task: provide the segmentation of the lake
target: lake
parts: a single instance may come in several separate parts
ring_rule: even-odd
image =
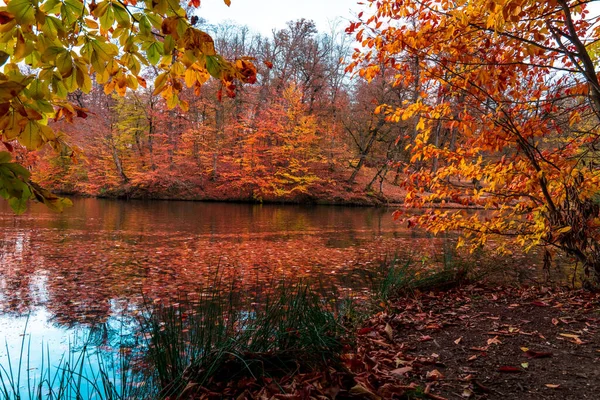
[[[442,251],[446,239],[433,239],[414,229],[409,230],[392,219],[391,210],[378,208],[211,203],[167,201],[124,201],[74,198],[74,206],[59,214],[36,204],[24,215],[15,216],[5,202],[0,202],[0,330],[7,348],[0,348],[0,365],[6,364],[8,351],[14,364],[24,340],[30,348],[29,368],[34,371],[44,358],[57,359],[64,353],[79,347],[83,337],[94,337],[95,345],[111,347],[131,333],[127,319],[136,313],[144,302],[177,302],[183,297],[195,297],[218,279],[235,281],[249,293],[259,293],[283,281],[319,282],[333,292],[360,295],[368,290],[381,260],[396,253],[412,256],[419,261],[435,259]]]

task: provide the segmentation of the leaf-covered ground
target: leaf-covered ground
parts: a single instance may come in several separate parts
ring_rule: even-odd
[[[300,374],[280,379],[266,378],[213,382],[211,388],[193,388],[198,398],[217,398],[224,395],[239,398],[281,399],[334,398],[399,399],[426,398],[437,400],[448,399],[596,399],[600,388],[600,371],[597,367],[600,357],[600,296],[579,291],[560,291],[543,288],[495,288],[471,286],[460,289],[435,293],[417,293],[404,297],[371,318],[357,332],[357,348],[344,355],[344,367],[333,370]]]
[[[402,298],[391,307],[370,319],[360,331],[357,357],[351,361],[351,367],[357,375],[355,379],[369,398],[400,398],[404,395],[437,399],[595,399],[600,389],[600,371],[597,367],[600,357],[600,304],[598,295],[579,291],[560,291],[543,288],[502,289],[472,286],[461,289],[436,293],[419,293]]]

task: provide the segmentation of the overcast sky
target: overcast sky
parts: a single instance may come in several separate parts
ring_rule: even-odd
[[[206,19],[209,23],[214,24],[227,20],[233,21],[241,25],[246,25],[252,29],[264,35],[270,35],[273,28],[279,29],[284,28],[287,21],[303,18],[315,21],[318,30],[322,32],[329,32],[329,22],[341,18],[342,28],[347,25],[347,21],[357,14],[361,7],[355,0],[231,0],[231,7],[227,7],[223,0],[202,0],[198,16]]]

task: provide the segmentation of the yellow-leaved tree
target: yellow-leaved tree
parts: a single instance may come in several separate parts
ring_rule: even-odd
[[[489,212],[475,214],[432,208],[409,220],[434,232],[459,229],[463,234],[461,241],[475,247],[482,245],[493,235],[502,235],[525,248],[544,246],[548,261],[554,251],[561,251],[578,261],[593,280],[600,281],[600,224],[598,196],[600,188],[600,164],[597,159],[600,134],[600,87],[597,72],[600,31],[598,16],[590,15],[587,0],[369,0],[365,16],[348,28],[362,44],[351,65],[369,80],[377,75],[384,64],[395,68],[394,84],[414,89],[414,100],[397,107],[382,105],[377,109],[390,121],[404,121],[412,160],[405,166],[406,206],[419,208],[448,203],[483,207]]]
[[[70,100],[70,94],[78,91],[90,93],[94,81],[102,85],[106,94],[114,92],[122,96],[128,91],[147,84],[142,74],[144,67],[152,67],[156,75],[153,85],[153,93],[162,95],[170,109],[178,106],[186,111],[187,103],[178,96],[185,86],[197,91],[211,76],[222,81],[226,89],[232,90],[234,80],[251,83],[256,80],[256,69],[249,59],[226,60],[216,53],[213,40],[209,34],[193,26],[179,0],[91,0],[7,0],[0,8],[0,125],[1,139],[7,151],[0,151],[0,196],[8,200],[16,213],[25,211],[28,199],[36,199],[55,209],[60,209],[70,201],[53,195],[29,180],[29,171],[11,160],[12,142],[17,141],[29,150],[36,150],[47,144],[63,152],[66,142],[64,135],[52,128],[48,122],[62,120],[72,121],[74,117],[85,117],[87,112]],[[200,5],[200,0],[191,0],[188,6],[194,8]]]

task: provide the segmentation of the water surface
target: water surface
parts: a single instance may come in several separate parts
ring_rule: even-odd
[[[368,290],[370,277],[381,259],[395,253],[435,254],[441,252],[444,240],[427,238],[420,232],[407,229],[394,221],[389,209],[316,206],[298,206],[160,201],[121,201],[75,198],[73,207],[60,214],[34,204],[25,215],[15,216],[4,201],[0,203],[0,337],[6,341],[7,349],[0,348],[0,364],[6,361],[8,350],[12,358],[18,354],[27,322],[26,340],[31,343],[33,367],[41,362],[42,342],[55,360],[82,337],[92,337],[97,346],[112,346],[121,339],[124,330],[118,326],[123,320],[137,312],[145,301],[177,301],[182,297],[196,296],[219,275],[224,279],[235,280],[250,293],[265,290],[282,279],[319,281],[343,291],[358,292]]]

